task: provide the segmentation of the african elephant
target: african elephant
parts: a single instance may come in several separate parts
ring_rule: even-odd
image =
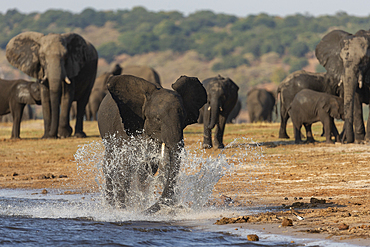
[[[83,131],[83,118],[86,104],[87,104],[96,75],[97,67],[98,55],[93,45],[86,41],[79,35],[74,33],[56,34],[51,33],[47,35],[35,32],[24,32],[12,38],[6,46],[6,56],[10,64],[16,67],[28,75],[41,81],[41,98],[44,122],[44,138],[69,137],[72,133],[72,129],[69,122],[69,115],[72,101],[77,101],[77,116],[74,135],[77,137],[85,137],[86,135]]]
[[[356,99],[356,91],[366,85],[370,85],[370,31],[359,30],[355,35],[341,30],[334,30],[325,35],[316,47],[315,52],[320,64],[324,66],[328,74],[333,77],[338,81],[343,84],[344,89],[344,106],[345,118],[344,129],[346,130],[343,139],[348,143],[364,140],[365,136],[365,132],[362,119],[360,121],[356,121],[360,115],[360,110],[356,112],[356,108],[360,109],[361,107],[360,101]],[[366,139],[370,140],[369,129],[366,135]],[[356,133],[354,133],[353,128],[354,122]]]
[[[111,76],[108,82],[109,93],[103,100],[98,111],[98,125],[100,134],[105,144],[104,173],[106,180],[106,198],[110,204],[124,207],[128,200],[127,196],[130,190],[131,176],[129,168],[118,174],[116,170],[109,169],[110,162],[113,158],[115,144],[120,137],[128,141],[133,137],[144,137],[155,142],[158,150],[162,150],[162,165],[157,163],[143,164],[141,165],[149,167],[148,174],[151,170],[153,176],[157,171],[165,176],[164,188],[159,201],[146,210],[147,213],[154,213],[160,210],[162,205],[173,206],[176,200],[174,191],[180,164],[179,154],[184,146],[183,139],[183,129],[188,125],[196,122],[199,114],[199,109],[207,102],[207,94],[202,85],[196,77],[181,76],[172,86],[174,91],[162,88],[141,78],[130,75]],[[125,163],[119,165],[124,167]]]
[[[12,114],[13,121],[13,125],[11,137],[12,139],[16,138],[20,138],[20,125],[22,116],[24,109],[27,104],[36,104],[40,105],[41,103],[40,86],[38,82],[33,82],[22,80],[4,80],[0,79],[0,115],[4,115],[10,113]]]
[[[252,88],[247,94],[247,96],[246,103],[251,123],[261,121],[272,122],[272,114],[275,104],[275,98],[273,94],[265,89],[259,88]]]
[[[328,143],[332,143],[331,138],[331,133],[333,133],[336,141],[340,141],[338,131],[334,123],[334,118],[344,120],[344,102],[342,98],[332,95],[307,89],[304,89],[296,94],[288,110],[288,112],[292,120],[294,129],[295,143],[298,144],[302,143],[300,130],[302,125],[304,125],[307,131],[307,142],[315,142],[311,129],[312,124],[318,121],[322,122],[325,131],[326,141]]]
[[[202,108],[203,113],[204,135],[203,148],[212,148],[212,142],[211,131],[217,124],[216,128],[214,141],[216,146],[219,148],[224,148],[223,137],[226,121],[230,113],[234,107],[238,99],[238,93],[239,87],[229,78],[225,78],[219,75],[216,77],[208,78],[203,81],[203,85],[207,92],[207,102]]]
[[[338,96],[343,93],[342,87],[338,85],[338,81],[331,77],[325,73],[317,73],[307,72],[303,70],[299,70],[301,71],[296,71],[287,76],[280,84],[277,90],[277,95],[281,94],[280,95],[280,117],[281,119],[279,133],[279,138],[289,138],[289,137],[286,131],[286,125],[289,118],[288,109],[296,94],[304,89],[310,89],[319,92],[324,92],[329,94]]]
[[[120,75],[122,71],[122,67],[118,64],[116,64],[112,70],[113,71],[103,73],[103,74],[96,78],[95,82],[90,95],[88,104],[86,106],[86,120],[90,121],[91,119],[96,121],[97,119],[97,112],[101,102],[105,96],[108,92],[107,85],[107,81],[110,76],[115,75]]]

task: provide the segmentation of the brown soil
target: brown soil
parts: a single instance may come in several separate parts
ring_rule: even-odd
[[[218,223],[243,223],[245,228],[269,225],[281,225],[285,217],[291,219],[293,226],[282,227],[288,232],[303,232],[316,237],[318,233],[322,236],[345,241],[352,240],[370,242],[370,144],[325,144],[323,138],[318,137],[321,131],[321,125],[314,125],[314,135],[319,142],[312,144],[294,145],[292,140],[283,140],[277,138],[279,124],[242,124],[240,125],[228,125],[224,136],[225,144],[229,144],[224,150],[212,149],[201,151],[202,125],[193,125],[185,129],[185,144],[187,149],[205,155],[217,156],[221,152],[235,162],[235,171],[221,179],[214,189],[215,201],[210,202],[230,207],[245,205],[252,209],[261,207],[268,208],[271,212],[252,215],[246,212],[242,217],[226,218]],[[44,140],[38,139],[42,134],[42,122],[29,121],[22,124],[21,140],[9,140],[11,125],[0,123],[0,188],[17,188],[45,190],[59,188],[74,193],[90,192],[98,189],[93,178],[96,171],[84,169],[79,170],[73,157],[79,146],[100,140],[95,122],[85,124],[85,129],[89,137],[85,139],[72,138],[55,140]],[[291,126],[288,126],[289,130],[288,134],[292,135]],[[296,215],[303,217],[300,221]]]

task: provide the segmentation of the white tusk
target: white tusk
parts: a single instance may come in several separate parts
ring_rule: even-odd
[[[162,143],[161,155],[163,159],[164,157],[165,147],[165,143]]]
[[[362,88],[363,82],[362,78],[363,79],[361,72],[359,75],[358,81],[359,85],[359,88]]]
[[[65,77],[65,81],[67,84],[71,84],[71,82],[67,76]]]
[[[221,108],[220,106],[219,108],[222,113],[223,109],[222,106]]]
[[[210,105],[207,110],[210,111],[208,110],[212,110],[211,109]]]
[[[338,86],[341,86],[342,82],[343,82],[342,79],[341,79],[338,84]]]

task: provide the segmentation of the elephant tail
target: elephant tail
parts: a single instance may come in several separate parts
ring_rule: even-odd
[[[275,106],[276,119],[278,119],[278,105],[279,101],[281,106],[281,88],[279,84],[279,88],[278,86],[277,90],[275,104],[274,108]]]

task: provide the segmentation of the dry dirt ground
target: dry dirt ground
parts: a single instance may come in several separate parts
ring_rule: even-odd
[[[325,144],[320,136],[321,128],[320,124],[313,125],[314,137],[319,141],[313,144],[294,145],[293,139],[287,140],[277,139],[279,124],[275,123],[269,124],[259,124],[229,124],[225,132],[224,141],[227,146],[222,150],[215,149],[201,150],[202,126],[197,124],[185,128],[185,144],[187,149],[205,156],[216,156],[222,154],[235,164],[233,171],[218,182],[214,190],[215,200],[209,203],[218,204],[226,207],[247,206],[252,209],[263,207],[269,209],[269,213],[237,215],[233,218],[221,218],[216,224],[225,224],[234,223],[236,227],[254,228],[277,233],[290,235],[305,234],[314,238],[320,237],[367,246],[370,246],[370,144]],[[79,146],[100,140],[96,122],[87,122],[84,127],[89,138],[81,139],[72,138],[53,140],[38,139],[42,136],[42,120],[22,122],[21,140],[10,140],[11,123],[0,123],[0,188],[16,188],[44,190],[59,188],[69,193],[84,193],[98,189],[89,169],[78,169],[74,157]],[[284,219],[291,219],[292,226],[281,226]],[[288,134],[292,136],[292,126],[288,124]],[[340,122],[337,127],[342,128]],[[283,223],[290,225],[289,221]]]

